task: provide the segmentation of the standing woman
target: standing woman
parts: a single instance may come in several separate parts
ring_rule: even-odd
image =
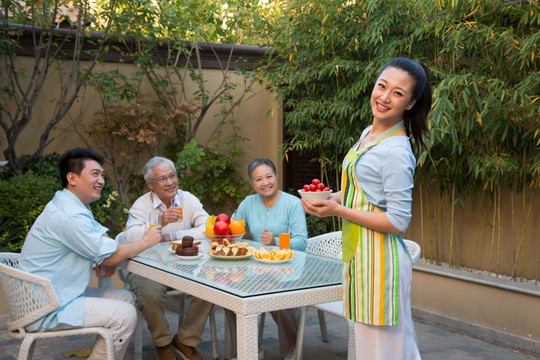
[[[431,107],[431,85],[428,71],[422,63],[403,57],[388,61],[380,71],[372,92],[370,101],[373,117],[372,125],[365,129],[360,138],[344,159],[342,174],[342,191],[332,195],[330,199],[310,203],[302,199],[302,203],[306,212],[319,217],[338,216],[342,218],[344,311],[347,317],[355,322],[356,359],[383,360],[420,359],[412,319],[410,304],[410,285],[412,277],[412,262],[401,236],[406,230],[410,221],[414,170],[416,165],[415,154],[425,146],[422,136],[427,132],[427,116]],[[414,140],[415,152],[410,141],[411,136]]]

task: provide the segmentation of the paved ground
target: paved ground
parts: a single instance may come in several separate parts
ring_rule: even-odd
[[[501,347],[454,333],[432,326],[416,322],[417,339],[423,360],[529,360],[534,358]],[[329,342],[325,343],[321,341],[317,312],[311,308],[307,314],[304,353],[304,359],[315,360],[347,359],[347,328],[345,320],[326,314],[329,334]],[[65,359],[62,354],[72,350],[92,347],[92,340],[88,337],[74,337],[68,340],[52,340],[48,342],[38,342],[32,359],[39,360],[48,360]],[[263,346],[266,360],[275,360],[279,359],[277,347],[278,343],[276,325],[268,315],[265,325]],[[21,341],[10,338],[5,331],[0,331],[0,360],[13,360],[17,358],[18,348]],[[199,350],[204,359],[212,359],[212,354],[209,326],[207,324]],[[157,359],[148,331],[145,329],[144,337],[143,360]],[[223,327],[224,315],[222,309],[217,309],[216,318],[220,351],[223,355]],[[172,330],[177,328],[177,314],[167,310],[167,315]],[[133,360],[133,346],[129,347],[125,360]]]

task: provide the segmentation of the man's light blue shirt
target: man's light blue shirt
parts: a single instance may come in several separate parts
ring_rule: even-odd
[[[94,262],[98,264],[115,252],[117,247],[115,240],[103,235],[109,230],[96,222],[89,208],[82,203],[70,190],[57,191],[53,198],[46,206],[33,225],[27,236],[22,249],[19,265],[22,270],[50,279],[56,291],[61,307],[35,322],[26,328],[30,331],[35,331],[41,328],[50,329],[59,325],[82,326],[84,321],[84,293],[91,279]]]
[[[279,199],[272,208],[266,208],[260,194],[254,194],[246,197],[241,203],[232,217],[235,219],[244,219],[252,236],[253,240],[261,242],[260,237],[265,228],[272,233],[276,239],[276,245],[279,245],[278,233],[290,231],[291,236],[290,243],[291,249],[305,251],[307,244],[307,227],[305,215],[300,199],[290,194],[280,191],[281,195]]]

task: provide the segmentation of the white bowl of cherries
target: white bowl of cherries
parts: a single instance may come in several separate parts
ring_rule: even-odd
[[[313,179],[311,183],[303,186],[303,189],[298,190],[298,192],[302,198],[304,198],[311,202],[311,201],[316,200],[327,200],[332,192],[333,191],[318,179]]]

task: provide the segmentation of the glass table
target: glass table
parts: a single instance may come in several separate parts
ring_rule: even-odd
[[[294,308],[335,301],[342,299],[342,261],[296,251],[294,256],[289,262],[268,264],[257,261],[254,257],[239,259],[217,259],[208,255],[209,245],[208,240],[202,240],[200,247],[201,256],[192,259],[176,256],[168,243],[161,243],[143,252],[130,260],[127,267],[129,271],[213,303],[236,313],[237,319],[237,355],[239,360],[256,359],[258,350],[258,315],[265,312],[290,308]],[[257,250],[261,243],[242,240],[251,243]],[[300,315],[305,316],[305,309]]]

